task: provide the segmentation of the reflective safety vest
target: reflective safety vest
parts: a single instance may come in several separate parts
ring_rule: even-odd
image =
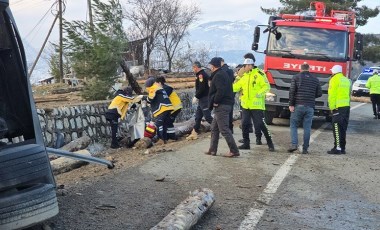
[[[370,94],[380,94],[380,76],[377,74],[375,74],[369,78],[366,84],[366,87],[370,89]]]
[[[163,88],[166,92],[169,97],[169,99],[173,107],[173,111],[170,113],[173,113],[178,110],[183,108],[182,103],[180,98],[174,89],[170,86],[164,83]]]
[[[166,111],[171,111],[174,109],[166,92],[162,87],[155,83],[151,87],[147,87],[146,90],[148,93],[147,102],[150,103],[153,116],[154,117],[156,117],[162,113]]]
[[[244,73],[242,77],[237,77],[233,85],[233,92],[240,92],[241,94],[240,99],[242,108],[247,109],[252,109],[265,110],[265,100],[266,94],[270,88],[266,75],[263,71],[258,68],[253,68],[250,72]]]
[[[128,108],[128,104],[132,102],[134,98],[133,96],[129,96],[124,93],[124,92],[120,90],[116,93],[118,93],[116,96],[112,101],[108,108],[110,110],[116,109],[118,114],[120,115],[121,119],[124,119],[126,115]]]
[[[328,94],[328,103],[330,110],[333,110],[338,108],[350,106],[350,98],[351,80],[347,79],[342,73],[338,73],[334,75],[330,79],[329,83]]]

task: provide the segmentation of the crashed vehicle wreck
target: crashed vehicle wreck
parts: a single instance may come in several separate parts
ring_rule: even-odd
[[[18,229],[27,227],[46,220],[58,214],[58,205],[55,188],[55,183],[36,110],[28,77],[24,48],[9,6],[9,0],[0,0],[0,229]]]

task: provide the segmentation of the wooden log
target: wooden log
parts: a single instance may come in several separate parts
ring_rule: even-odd
[[[50,162],[53,172],[53,174],[56,175],[67,172],[80,167],[89,163],[86,163],[88,162],[76,160],[68,158],[62,157],[59,158],[51,161]],[[90,156],[91,155],[89,151],[87,150],[80,150],[75,152],[76,153],[82,154]]]
[[[60,149],[65,150],[70,152],[74,152],[83,149],[87,148],[91,142],[91,138],[87,136],[83,136],[81,137],[76,139],[67,144]]]
[[[179,136],[184,136],[191,133],[192,130],[195,123],[194,119],[191,119],[185,122],[175,124],[175,128],[176,136],[181,137]],[[200,131],[203,132],[207,132],[211,130],[211,125],[207,122],[202,122],[201,124]]]
[[[197,223],[200,218],[204,215],[206,211],[210,209],[215,201],[215,197],[213,191],[204,187],[203,189],[199,189],[191,193],[190,196],[183,201],[173,210],[160,222],[150,230],[159,230],[163,229],[168,230],[185,230],[189,229]]]
[[[36,97],[34,98],[36,103],[48,102],[59,101],[67,101],[68,99],[68,97],[66,96],[56,96],[52,97]]]

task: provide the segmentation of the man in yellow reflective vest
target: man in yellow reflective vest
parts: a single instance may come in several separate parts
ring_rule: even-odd
[[[160,76],[156,78],[156,82],[161,84],[162,87],[166,92],[173,107],[173,109],[169,117],[169,121],[167,125],[167,135],[168,139],[174,140],[177,141],[178,139],[175,133],[174,122],[177,116],[181,111],[183,107],[182,104],[181,99],[173,88],[167,84],[166,85],[166,80],[164,76]]]
[[[366,86],[370,91],[370,96],[372,104],[373,109],[374,119],[380,119],[380,76],[378,75],[378,71],[376,68],[373,72],[373,76],[371,76],[368,80],[366,84]]]
[[[331,70],[332,75],[329,81],[328,96],[328,104],[330,109],[332,113],[332,121],[334,141],[334,147],[330,150],[326,152],[329,154],[346,154],[346,132],[348,125],[350,110],[350,95],[351,81],[343,75],[342,70],[342,66],[338,65],[334,65]]]
[[[254,65],[254,60],[247,58],[244,61],[242,69],[236,78],[233,84],[233,91],[242,93],[241,95],[242,119],[243,145],[239,146],[239,149],[250,149],[249,129],[250,125],[250,121],[252,118],[255,129],[256,138],[260,140],[263,133],[265,136],[269,150],[270,151],[275,151],[274,146],[271,135],[266,124],[264,120],[265,104],[265,97],[270,88],[267,78],[264,72],[255,66]]]

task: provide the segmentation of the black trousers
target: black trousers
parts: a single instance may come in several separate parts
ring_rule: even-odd
[[[252,119],[255,130],[255,134],[257,139],[261,139],[263,133],[268,143],[272,144],[272,138],[266,123],[265,124],[264,113],[266,111],[260,110],[242,109],[242,129],[244,142],[250,143],[249,142],[249,130],[251,125],[251,121]]]
[[[350,112],[350,108],[349,106],[347,107],[342,107],[337,109],[333,111],[332,122],[333,129],[334,143],[334,148],[336,149],[340,149],[345,151],[346,147],[346,133],[348,126]]]
[[[200,99],[199,100],[195,116],[195,122],[194,129],[198,134],[200,131],[200,127],[203,116],[210,125],[212,123],[213,117],[211,116],[211,112],[209,109],[208,98],[207,96]]]
[[[174,123],[176,118],[181,111],[183,109],[179,109],[170,114],[169,118],[169,122],[167,128],[167,135],[168,139],[177,140],[177,138],[175,132]]]
[[[373,110],[374,117],[375,116],[379,116],[380,114],[380,94],[371,94],[370,96],[372,104]]]
[[[166,111],[154,118],[154,121],[158,131],[157,131],[159,139],[166,141],[168,140],[167,131],[167,129],[171,121],[170,120],[170,113],[173,111],[169,110],[171,111]]]
[[[118,127],[118,120],[116,119],[106,119],[110,122],[111,130],[111,145],[117,145],[118,143],[117,137]]]

